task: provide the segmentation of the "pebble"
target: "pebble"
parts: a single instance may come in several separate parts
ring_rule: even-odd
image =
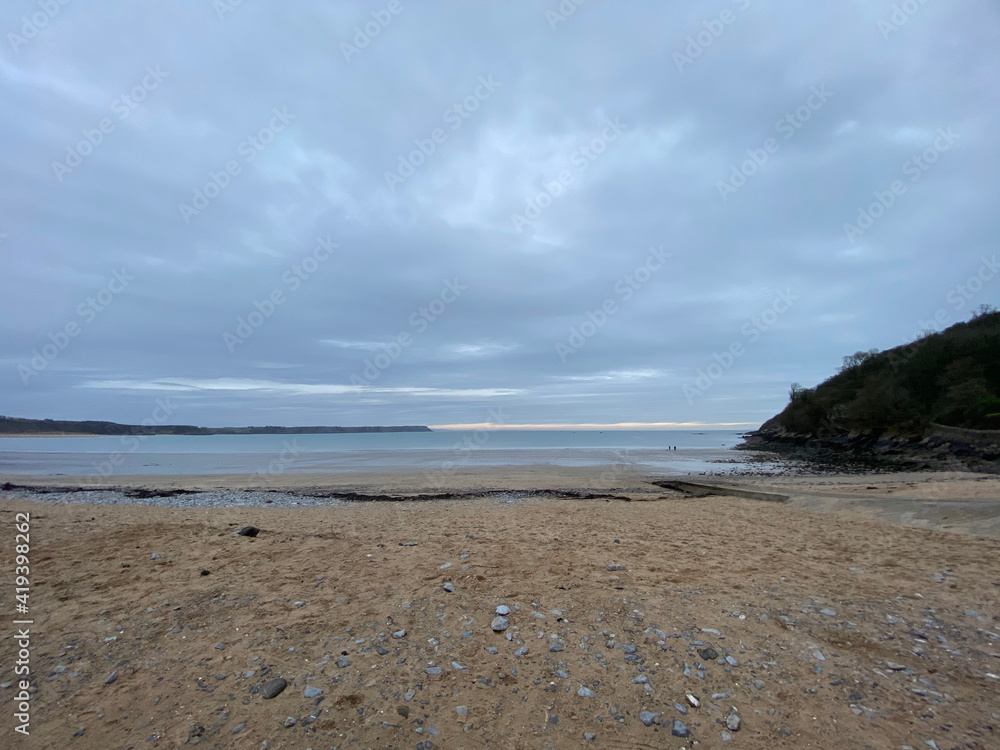
[[[275,697],[285,690],[287,686],[287,681],[281,677],[275,678],[265,683],[262,690],[262,695],[264,699],[271,699]]]
[[[406,631],[404,630],[400,630],[393,632],[392,637],[395,639],[401,639],[406,635]]]
[[[433,676],[438,676],[443,674],[443,669],[440,667],[434,666],[430,666],[424,669],[426,674]]]
[[[111,684],[115,682],[118,678],[119,674],[117,670],[111,672],[105,680],[103,684]]]
[[[451,664],[452,668],[458,671],[467,669],[467,666],[461,664],[456,661],[452,661]]]
[[[824,608],[819,610],[821,614],[826,615],[824,616],[833,617],[837,615],[836,611],[828,608]]]
[[[156,553],[152,553],[150,557],[151,560],[156,560],[160,559],[160,555]]]
[[[583,736],[586,743],[587,742],[591,742],[595,740],[596,738],[596,734],[594,733],[589,733],[585,732]]]
[[[243,528],[236,532],[237,535],[249,537],[255,537],[260,533],[260,529],[251,525]]]
[[[549,649],[550,652],[560,652],[564,650],[563,644],[557,641],[550,644]]]
[[[504,617],[498,615],[491,623],[491,627],[494,632],[502,632],[506,630],[509,626],[508,620]]]
[[[676,701],[672,704],[676,710],[683,715],[688,715],[688,708],[682,704]]]
[[[673,722],[671,735],[682,738],[686,738],[690,736],[690,731],[682,721],[678,720],[674,720]]]
[[[323,694],[324,691],[320,688],[311,686],[305,688],[303,693],[305,698],[310,699],[316,698]]]
[[[738,667],[739,665],[738,661],[731,656],[727,655],[724,660],[731,666],[734,667]]]
[[[519,658],[528,654],[529,650],[528,647],[521,647],[516,650],[513,655],[515,658]]]
[[[511,610],[507,605],[501,605],[496,608],[495,613],[500,616],[505,616],[509,615]]]
[[[627,569],[625,565],[614,562],[610,562],[606,564],[606,570],[610,572],[623,571]]]
[[[700,701],[696,697],[691,694],[687,694],[686,697],[687,700],[692,707],[696,708],[700,707]]]
[[[632,684],[644,684],[648,683],[648,677],[645,675],[640,675],[632,680]]]
[[[453,566],[451,562],[447,562],[440,566],[439,565],[439,570],[444,570],[449,568]]]
[[[351,666],[352,663],[348,657],[342,655],[342,656],[338,657],[336,661],[338,668],[345,668]]]
[[[577,692],[577,696],[585,698],[593,698],[597,695],[589,688],[585,686],[581,686]]]
[[[498,649],[499,648],[490,646],[491,647],[486,647],[485,650],[489,653],[493,655],[497,655],[498,653]]]
[[[713,661],[719,658],[719,653],[710,647],[708,647],[698,651],[699,656],[707,661]]]
[[[457,706],[456,711],[458,715],[463,716],[467,715],[469,709],[465,706]]]
[[[731,734],[727,731],[723,730],[721,734],[721,739],[725,742],[731,741],[733,738]]]
[[[640,719],[645,726],[649,727],[653,725],[657,720],[661,714],[643,710],[640,713]]]
[[[443,589],[447,592],[452,593],[455,591],[455,587],[451,582],[443,584]]]
[[[231,734],[235,735],[242,731],[246,726],[246,722],[242,722],[235,726],[232,731]]]
[[[726,718],[726,723],[727,729],[733,732],[739,731],[741,724],[741,720],[738,714],[733,712]]]
[[[295,717],[290,716],[285,719],[284,723],[284,727],[288,728],[293,727],[296,723]]]
[[[406,692],[403,696],[404,701],[409,702],[415,697],[416,691],[411,688]]]

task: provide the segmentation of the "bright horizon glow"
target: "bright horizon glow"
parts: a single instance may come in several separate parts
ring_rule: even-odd
[[[551,430],[666,430],[703,429],[707,430],[746,427],[758,427],[757,423],[740,422],[736,423],[674,422],[644,423],[635,422],[631,423],[598,424],[592,423],[570,424],[508,424],[486,423],[438,425],[427,425],[432,430]]]

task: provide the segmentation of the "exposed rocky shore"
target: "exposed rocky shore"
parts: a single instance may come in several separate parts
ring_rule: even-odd
[[[966,470],[1000,474],[1000,439],[989,432],[932,426],[922,435],[900,435],[857,433],[805,434],[790,432],[772,418],[759,429],[744,436],[744,443],[736,449],[771,452],[792,459],[809,462],[818,470],[854,473],[861,471],[903,471],[926,470],[943,471]]]

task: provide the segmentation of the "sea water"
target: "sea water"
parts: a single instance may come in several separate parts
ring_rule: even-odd
[[[438,430],[423,432],[276,435],[134,436],[0,438],[0,474],[95,476],[177,474],[329,473],[402,470],[423,471],[514,465],[593,466],[624,465],[639,471],[684,474],[733,468],[732,464],[718,464],[718,460],[741,460],[742,454],[726,452],[740,441],[741,432],[712,430],[699,431],[601,430],[485,430],[473,431]]]

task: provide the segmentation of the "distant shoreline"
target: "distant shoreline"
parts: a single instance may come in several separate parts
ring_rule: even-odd
[[[225,427],[201,427],[190,425],[133,425],[94,420],[41,420],[0,416],[0,437],[66,437],[77,436],[84,437],[150,435],[233,435],[254,434],[258,435],[341,434],[405,432],[433,432],[429,427],[422,425],[345,427],[341,426],[313,426],[291,427],[269,426]]]

